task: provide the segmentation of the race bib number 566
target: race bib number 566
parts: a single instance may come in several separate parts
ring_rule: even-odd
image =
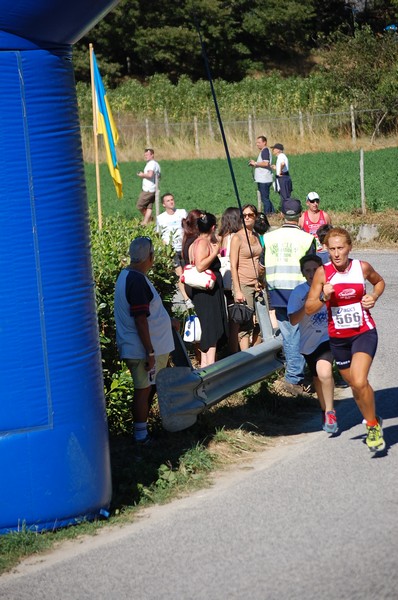
[[[345,329],[359,327],[362,325],[362,308],[360,302],[340,307],[331,307],[332,318],[336,329]]]

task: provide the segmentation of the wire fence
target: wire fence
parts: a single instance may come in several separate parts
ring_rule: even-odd
[[[269,115],[256,115],[248,114],[246,119],[223,121],[224,130],[232,147],[240,147],[246,152],[248,148],[253,148],[257,135],[265,135],[272,140],[284,141],[289,140],[289,146],[294,142],[302,145],[308,140],[322,137],[326,138],[349,137],[355,142],[357,137],[365,133],[373,135],[378,133],[378,126],[384,114],[381,109],[365,109],[357,110],[351,105],[346,111],[323,113],[302,112],[284,117]],[[149,117],[138,119],[131,113],[116,113],[114,117],[119,133],[118,154],[122,160],[132,160],[133,148],[138,147],[142,154],[142,148],[155,146],[157,149],[163,145],[171,146],[190,145],[198,158],[208,156],[209,146],[223,144],[217,120],[209,112],[206,120],[200,120],[194,116],[191,121],[177,122],[169,122],[166,110],[163,119],[153,119]],[[86,160],[90,160],[93,141],[92,126],[82,126],[83,148]]]

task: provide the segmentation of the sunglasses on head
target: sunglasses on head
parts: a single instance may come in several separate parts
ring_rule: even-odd
[[[152,254],[154,253],[154,249],[153,245],[152,240],[149,236],[140,236],[141,239],[144,239],[148,241],[150,246],[150,254]]]

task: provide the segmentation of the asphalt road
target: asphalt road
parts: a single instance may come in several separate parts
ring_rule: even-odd
[[[364,443],[364,430],[359,412],[347,390],[337,405],[340,433],[333,438],[315,429],[314,422],[309,422],[302,434],[293,437],[279,447],[263,453],[246,466],[220,476],[212,488],[165,506],[146,511],[138,522],[113,531],[105,531],[94,539],[71,543],[46,557],[31,558],[13,573],[0,578],[0,597],[15,600],[94,599],[189,599],[330,600],[370,600],[397,599],[398,593],[398,425],[396,300],[398,296],[397,268],[398,254],[361,252],[361,258],[370,262],[386,278],[387,288],[373,312],[379,330],[379,348],[371,373],[371,381],[376,390],[378,412],[383,418],[387,449],[382,455],[371,456]]]

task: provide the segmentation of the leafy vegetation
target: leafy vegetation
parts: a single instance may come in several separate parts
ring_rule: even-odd
[[[367,25],[361,29],[355,29],[354,35],[347,35],[340,32],[333,34],[318,52],[316,65],[305,78],[296,74],[286,77],[279,71],[272,70],[257,76],[246,76],[236,83],[218,79],[214,81],[218,104],[224,121],[247,120],[249,113],[255,119],[267,122],[271,119],[286,118],[302,113],[315,115],[348,111],[351,104],[355,106],[357,113],[357,128],[365,134],[388,134],[396,132],[398,105],[397,67],[398,63],[398,34],[375,35]],[[205,123],[210,116],[215,125],[216,119],[209,83],[203,79],[194,82],[183,72],[174,83],[166,74],[157,73],[148,77],[144,84],[133,78],[126,79],[115,89],[108,89],[109,99],[121,132],[121,144],[126,145],[128,139],[136,137],[146,118],[160,122],[170,122],[173,126],[191,123],[195,117]],[[83,127],[90,127],[92,123],[92,105],[89,84],[80,82],[77,87],[79,110]],[[157,136],[172,140],[178,140],[175,129],[170,132],[167,125]],[[344,126],[329,129],[332,135],[341,135],[344,131]]]
[[[142,80],[162,72],[175,82],[184,74],[195,80],[203,77],[203,64],[197,30],[198,25],[208,51],[210,64],[214,77],[234,82],[250,74],[268,72],[277,68],[285,73],[289,71],[307,70],[312,67],[311,52],[323,46],[329,35],[339,30],[351,37],[357,28],[369,23],[375,33],[381,32],[388,23],[394,23],[398,13],[397,1],[377,0],[365,3],[364,10],[358,11],[355,1],[349,4],[344,0],[287,0],[282,3],[278,0],[267,0],[265,8],[263,0],[183,0],[177,3],[172,0],[153,0],[150,5],[144,0],[123,0],[85,37],[76,44],[74,62],[78,80],[89,81],[87,48],[90,41],[94,43],[97,55],[109,81],[118,82],[125,77],[137,77]]]
[[[177,5],[170,0],[154,0],[149,11],[143,0],[123,0],[90,34],[108,90],[110,102],[123,124],[128,116],[132,124],[144,118],[162,119],[166,112],[172,123],[214,115],[196,24],[200,25],[221,111],[225,119],[246,119],[248,114],[260,116],[288,116],[299,111],[314,113],[347,110],[351,103],[359,110],[374,108],[381,111],[373,119],[368,114],[359,125],[365,132],[391,133],[396,129],[397,107],[397,75],[398,53],[397,33],[384,31],[385,26],[398,19],[398,1],[375,0],[359,12],[352,2],[352,7],[343,0],[329,0],[322,2],[289,0],[282,4],[277,0],[268,0],[266,11],[262,1],[235,0],[226,4],[221,0],[186,0]],[[84,125],[91,124],[91,102],[89,86],[88,38],[76,44],[74,61],[77,79],[80,111]]]
[[[91,226],[92,255],[96,294],[105,394],[110,432],[127,433],[131,430],[131,404],[133,389],[130,375],[124,366],[120,363],[116,345],[115,323],[113,315],[115,282],[121,269],[129,264],[128,252],[130,241],[135,237],[141,235],[150,235],[154,244],[155,254],[155,264],[149,275],[160,294],[166,307],[170,311],[176,283],[176,277],[174,272],[171,247],[165,246],[160,238],[154,231],[154,227],[142,228],[138,220],[132,222],[116,217],[105,217],[103,221],[103,227],[100,231],[96,221],[92,217]]]

